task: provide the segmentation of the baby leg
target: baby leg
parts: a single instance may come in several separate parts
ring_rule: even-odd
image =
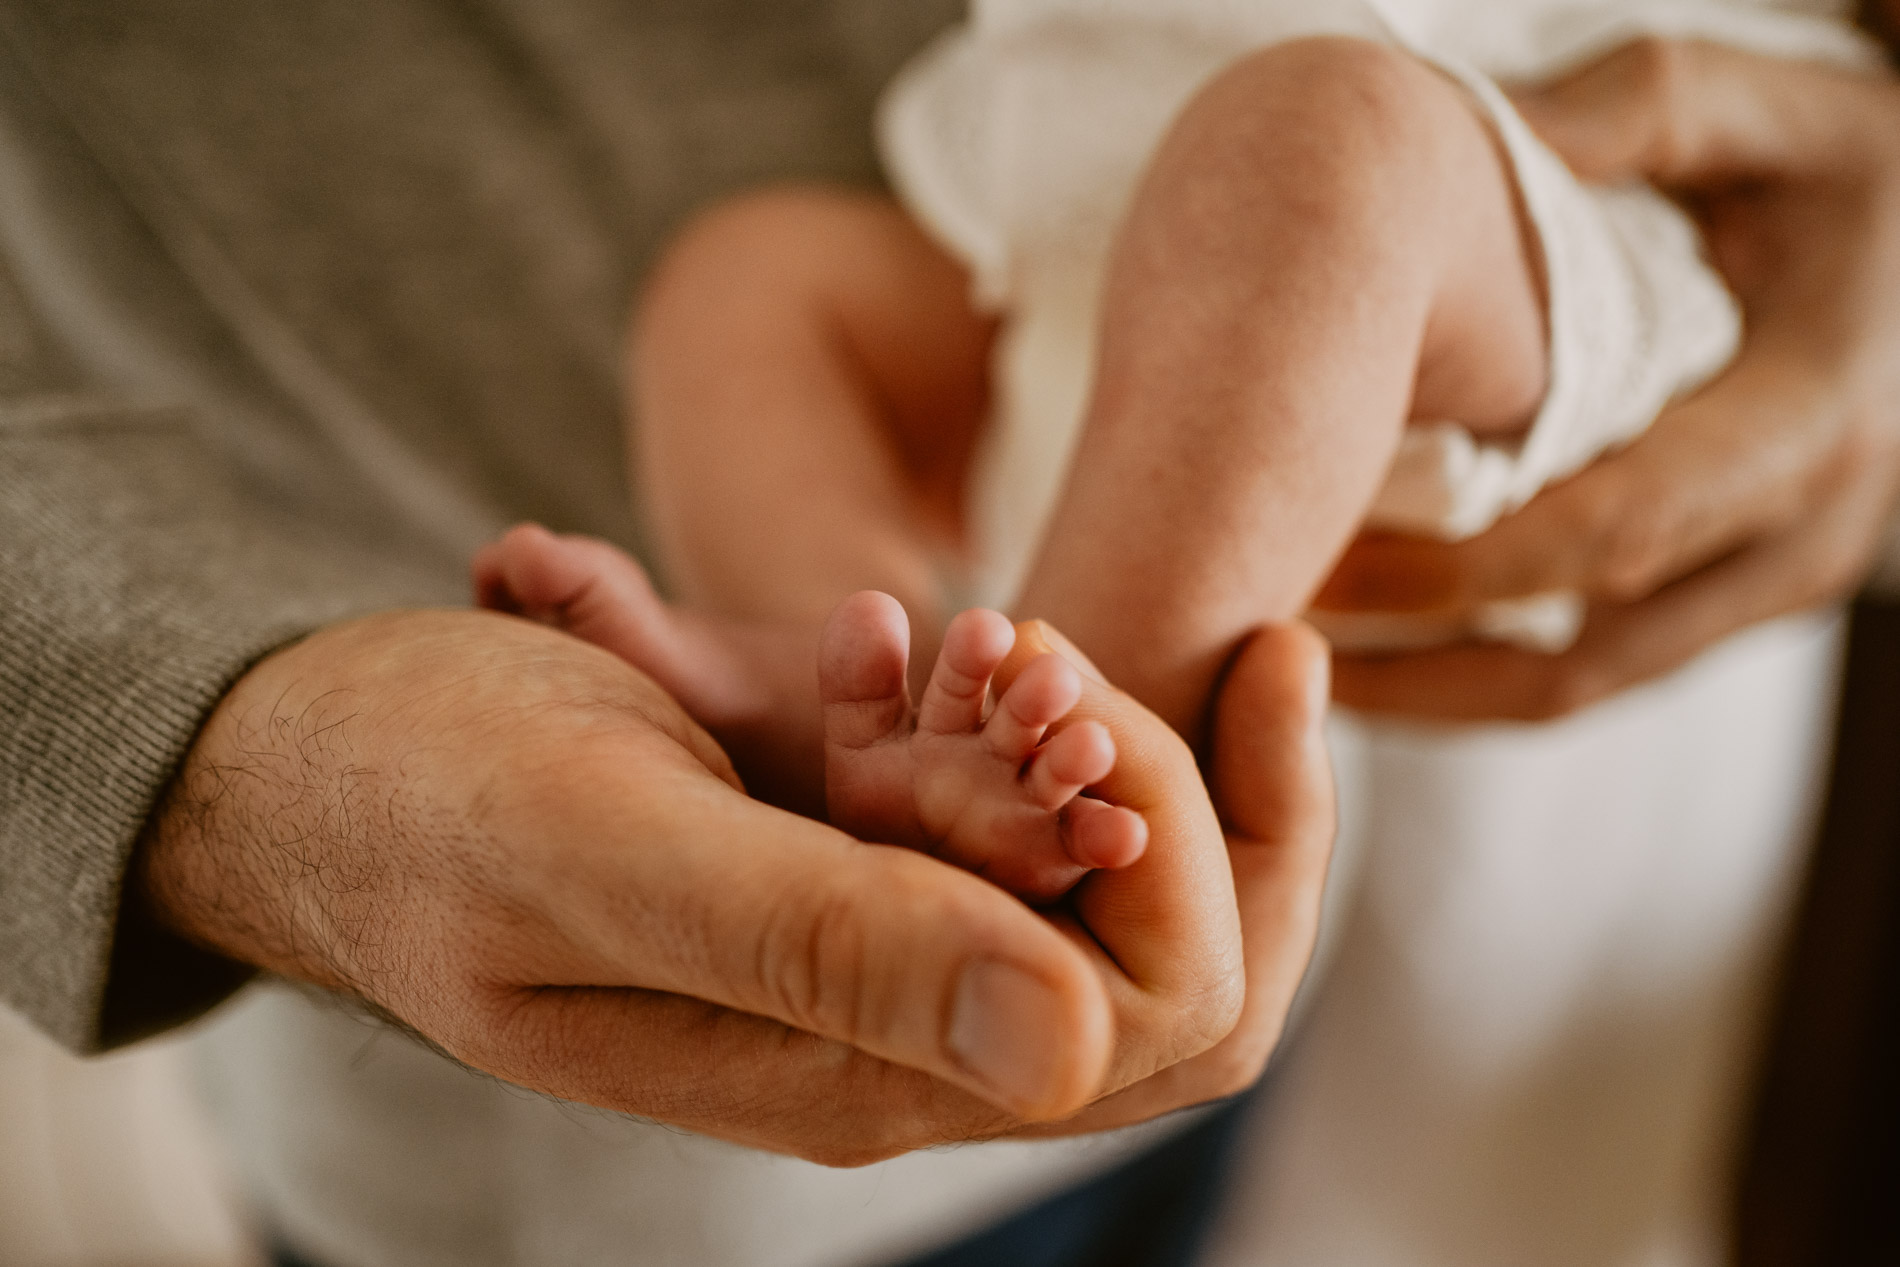
[[[845,191],[782,189],[747,196],[717,208],[688,228],[657,266],[641,303],[631,354],[635,481],[657,541],[659,561],[686,609],[661,603],[640,566],[606,544],[521,528],[483,552],[476,583],[483,602],[553,622],[627,658],[660,681],[724,744],[754,795],[812,813],[822,806],[822,725],[813,668],[820,627],[839,600],[866,587],[889,591],[909,610],[926,654],[934,648],[947,614],[939,576],[958,548],[964,473],[987,398],[986,357],[993,326],[967,303],[967,278],[889,200]]]
[[[716,209],[688,228],[657,268],[641,304],[632,350],[636,484],[668,576],[680,597],[701,609],[736,617],[807,620],[814,631],[846,595],[870,587],[896,595],[910,613],[923,644],[933,646],[947,616],[940,577],[959,549],[965,473],[987,406],[987,359],[994,323],[971,310],[967,275],[887,199],[842,191],[791,189],[752,194]]]
[[[1526,425],[1541,395],[1545,370],[1540,291],[1507,169],[1492,134],[1455,83],[1400,51],[1362,41],[1318,38],[1277,46],[1243,61],[1198,94],[1167,137],[1129,213],[1110,268],[1098,378],[1069,480],[1019,600],[1020,610],[1048,617],[1088,649],[1112,678],[1190,736],[1199,736],[1205,702],[1226,659],[1248,629],[1301,612],[1368,508],[1408,417],[1452,417],[1490,431]]]
[[[813,671],[817,632],[794,622],[749,621],[708,615],[662,601],[638,562],[615,546],[594,538],[555,534],[537,524],[522,524],[478,552],[472,564],[475,599],[481,606],[527,617],[564,630],[631,663],[655,680],[726,747],[754,795],[812,813],[821,805],[822,762],[817,737],[818,698]]]

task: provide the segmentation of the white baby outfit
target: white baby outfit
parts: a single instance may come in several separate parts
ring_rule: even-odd
[[[1694,227],[1674,205],[1645,186],[1587,189],[1532,135],[1491,78],[1543,79],[1641,29],[1705,35],[1781,53],[1859,62],[1869,51],[1841,22],[1758,4],[1428,0],[974,0],[970,19],[912,64],[888,94],[880,120],[886,164],[912,212],[973,271],[978,301],[1009,316],[996,363],[998,408],[980,465],[973,509],[980,600],[999,604],[1013,597],[1065,474],[1091,378],[1097,303],[1115,226],[1169,120],[1222,66],[1252,49],[1309,34],[1350,34],[1405,46],[1463,83],[1503,141],[1541,254],[1548,292],[1549,390],[1523,436],[1479,441],[1454,419],[1410,426],[1368,521],[1375,527],[1454,540],[1477,534],[1545,486],[1640,432],[1670,398],[1700,385],[1734,354],[1741,317],[1719,279],[1701,259]],[[1568,595],[1493,605],[1465,629],[1372,618],[1335,622],[1328,632],[1357,644],[1429,641],[1471,632],[1558,650],[1576,635],[1581,605]]]

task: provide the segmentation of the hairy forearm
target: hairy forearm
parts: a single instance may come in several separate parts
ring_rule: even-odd
[[[378,617],[320,632],[264,660],[234,686],[213,711],[146,828],[131,882],[161,928],[208,950],[279,975],[376,998],[381,980],[405,970],[385,933],[420,883],[452,888],[450,877],[398,872],[398,859],[432,856],[426,842],[468,835],[446,815],[420,760],[424,738],[413,726],[428,715],[427,691],[397,693],[366,688],[366,675],[345,667],[332,674],[321,672],[334,647],[381,656],[392,638],[439,639],[430,651],[450,661],[474,633],[453,616],[420,613]]]
[[[340,989],[351,982],[346,929],[355,921],[334,909],[338,900],[372,899],[377,887],[378,853],[363,836],[368,821],[388,822],[391,799],[372,786],[380,773],[359,765],[360,704],[338,695],[309,700],[263,698],[242,682],[214,713],[143,834],[128,885],[161,928],[202,947],[268,970]]]

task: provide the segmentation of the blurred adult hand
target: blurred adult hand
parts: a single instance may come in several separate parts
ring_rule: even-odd
[[[1450,719],[1541,719],[1564,715],[1680,665],[1725,636],[1764,619],[1843,599],[1862,581],[1879,549],[1900,488],[1900,89],[1889,77],[1766,58],[1716,46],[1650,39],[1625,47],[1557,84],[1517,97],[1525,117],[1585,180],[1609,183],[1641,177],[1679,194],[1703,223],[1715,261],[1744,306],[1746,336],[1737,360],[1714,384],[1668,409],[1640,440],[1546,491],[1481,537],[1453,545],[1374,535],[1354,543],[1318,599],[1320,607],[1368,611],[1458,611],[1488,600],[1570,588],[1591,600],[1586,627],[1573,649],[1552,657],[1499,646],[1461,645],[1411,655],[1337,658],[1335,699],[1371,711]]]
[[[1153,716],[1110,705],[1108,688],[1091,683],[1084,708],[1116,717],[1120,777],[1151,821],[1149,856],[1125,872],[1093,875],[1062,913],[1038,913],[986,882],[919,853],[868,844],[745,797],[720,749],[651,681],[616,658],[542,626],[482,612],[409,612],[338,625],[268,657],[237,683],[211,716],[143,840],[130,884],[163,927],[266,971],[359,996],[471,1066],[537,1090],[832,1164],[856,1164],[917,1147],[1020,1130],[1095,1130],[1234,1091],[1259,1072],[1310,951],[1331,830],[1330,782],[1318,733],[1325,659],[1318,639],[1300,628],[1265,630],[1237,663],[1229,690],[1234,713],[1274,718],[1222,753],[1225,832],[1181,742]],[[1190,795],[1148,793],[1182,778]]]

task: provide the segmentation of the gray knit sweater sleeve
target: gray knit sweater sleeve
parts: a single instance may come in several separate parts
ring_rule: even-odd
[[[17,7],[0,20],[0,733],[0,999],[72,1049],[98,1050],[180,1021],[210,1006],[242,980],[243,971],[121,916],[125,866],[153,805],[215,702],[246,669],[273,649],[331,622],[393,606],[462,601],[459,554],[422,512],[378,495],[371,465],[333,434],[352,402],[292,359],[299,351],[208,257],[193,258],[188,222],[103,159],[46,76],[56,59],[31,63],[32,35]],[[483,531],[477,513],[461,508],[465,538]]]
[[[207,1006],[240,977],[133,927],[120,949],[120,989],[108,1010],[106,988],[125,861],[155,800],[211,706],[251,662],[320,625],[368,610],[441,596],[443,587],[359,553],[319,544],[320,532],[274,515],[217,472],[219,463],[180,414],[83,399],[25,397],[0,406],[0,741],[0,986],[9,1002],[69,1046],[87,1050],[136,1036]]]
[[[627,304],[642,271],[685,216],[725,193],[776,179],[871,180],[870,101],[897,64],[961,7],[955,0],[735,0],[723,4],[647,5],[615,0],[433,0],[153,3],[148,0],[0,0],[0,997],[75,1049],[107,1046],[206,1007],[240,974],[120,919],[122,875],[147,815],[218,697],[262,655],[320,626],[379,608],[462,601],[467,553],[509,520],[526,518],[639,546],[622,467],[619,350]]]
[[[201,1012],[242,980],[243,972],[121,916],[122,876],[145,819],[212,705],[245,669],[270,650],[328,622],[395,604],[451,600],[458,596],[452,566],[392,561],[410,551],[372,548],[337,506],[350,495],[342,464],[313,439],[298,440],[293,412],[246,385],[243,356],[216,343],[203,304],[126,195],[8,47],[0,65],[0,998],[72,1048],[95,1051]],[[402,538],[385,513],[384,536]]]

